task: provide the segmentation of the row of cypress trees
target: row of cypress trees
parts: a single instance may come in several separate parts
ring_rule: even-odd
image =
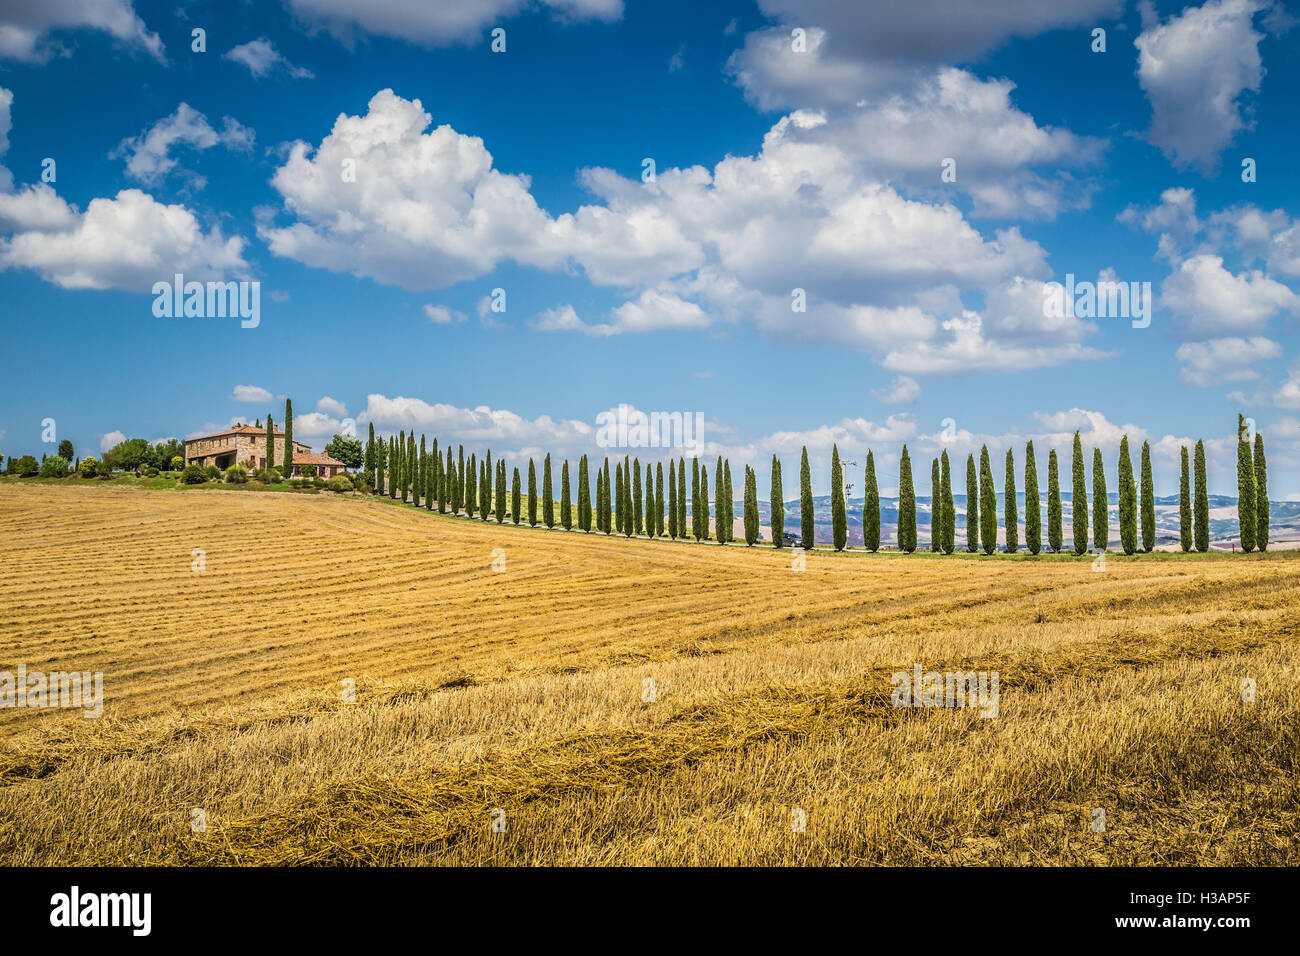
[[[372,423],[364,454],[364,474],[375,493],[441,512],[530,526],[557,527],[551,455],[544,456],[540,490],[534,460],[527,465],[526,506],[519,468],[512,470],[508,491],[506,463],[487,452],[481,462],[458,445],[456,452],[402,431],[387,440],[376,439]],[[615,460],[612,476],[608,457],[596,468],[594,500],[587,455],[578,461],[576,515],[568,460],[561,464],[558,524],[565,529],[619,534],[702,541],[710,538],[709,468],[695,457],[690,464],[690,512],[686,503],[686,458],[669,459],[666,484],[663,462],[643,466],[638,458]],[[1118,517],[1121,550],[1126,554],[1153,551],[1156,533],[1150,444],[1143,442],[1136,479],[1127,434],[1120,441],[1118,468]],[[1242,549],[1266,550],[1269,533],[1269,508],[1263,435],[1256,433],[1252,447],[1244,420],[1239,417],[1238,460],[1239,517]],[[966,552],[991,554],[997,549],[997,495],[987,446],[981,448],[978,464],[973,453],[966,459]],[[1188,447],[1181,448],[1180,543],[1183,551],[1209,550],[1209,514],[1204,442],[1196,442],[1190,476]],[[931,462],[931,552],[951,554],[957,547],[950,461],[946,450]],[[1072,552],[1081,555],[1089,551],[1089,498],[1080,433],[1074,432],[1072,452]],[[917,506],[910,453],[904,444],[899,465],[898,548],[909,553],[917,549]],[[1025,447],[1025,548],[1034,555],[1043,547],[1042,507],[1033,441]],[[1110,537],[1109,503],[1102,451],[1092,449],[1092,543],[1094,550],[1107,550]],[[732,542],[735,519],[730,461],[716,458],[713,537],[721,544]],[[835,444],[831,462],[832,545],[837,552],[847,546],[847,476]],[[1048,457],[1046,546],[1054,554],[1063,551],[1063,514],[1057,451]],[[871,552],[880,549],[880,499],[873,451],[867,451],[863,517],[864,547]],[[1002,524],[1007,552],[1020,551],[1017,482],[1014,451],[1006,450]],[[813,546],[815,519],[807,446],[800,456],[800,525],[803,546]],[[780,459],[774,455],[771,464],[771,523],[774,548],[784,547],[785,508]],[[742,525],[747,547],[758,542],[760,521],[754,469],[745,466]]]

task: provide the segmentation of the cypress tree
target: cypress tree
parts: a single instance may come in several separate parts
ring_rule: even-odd
[[[1072,468],[1072,531],[1074,554],[1081,555],[1088,551],[1088,513],[1086,483],[1080,433],[1076,431],[1073,437]]]
[[[597,467],[596,472],[595,503],[594,501],[595,514],[594,518],[595,524],[595,529],[599,532],[604,531],[603,502],[602,486],[603,482],[603,474],[601,468]]]
[[[911,465],[909,453],[905,444],[901,452],[900,467],[898,521],[897,537],[900,550],[910,554],[915,550],[917,542],[915,498]]]
[[[756,491],[752,469],[746,466],[743,496],[743,521],[744,533],[747,546],[752,546],[758,537],[758,513]]]
[[[579,528],[584,532],[589,533],[591,529],[591,520],[592,514],[589,477],[588,456],[584,454],[581,458],[579,465],[578,510],[578,520]]]
[[[382,494],[384,491],[384,477],[386,473],[387,461],[387,443],[381,439],[377,441],[376,454],[376,477],[374,490],[376,494]]]
[[[773,547],[779,549],[784,547],[784,508],[781,464],[777,456],[773,454],[771,466],[770,507],[770,526]]]
[[[1060,553],[1062,544],[1062,511],[1060,493],[1058,460],[1056,450],[1052,448],[1049,453],[1048,498],[1048,543],[1050,550],[1054,553]]]
[[[431,512],[437,507],[438,511],[442,511],[442,455],[438,455],[438,440],[434,437],[433,448],[429,450],[429,463],[428,474],[429,484],[425,494],[424,506]]]
[[[476,509],[481,508],[483,503],[479,495],[479,486],[483,479],[483,469],[479,464],[475,454],[471,454],[467,464],[466,513],[469,518],[473,519]]]
[[[941,493],[943,512],[943,516],[941,524],[941,549],[944,554],[952,554],[955,549],[955,504],[951,484],[950,461],[946,448],[941,455]]]
[[[632,496],[633,500],[633,532],[637,535],[643,534],[644,528],[642,510],[642,471],[639,457],[633,460]],[[649,483],[647,474],[647,492]]]
[[[966,478],[966,548],[968,553],[976,553],[980,550],[979,537],[980,526],[979,515],[979,491],[977,474],[973,454],[968,454]]]
[[[1253,461],[1255,474],[1256,496],[1256,546],[1260,552],[1265,552],[1269,541],[1270,522],[1270,505],[1267,495],[1267,486],[1266,465],[1262,432],[1256,431]]]
[[[726,538],[724,524],[726,515],[725,500],[725,483],[723,475],[723,462],[722,457],[718,456],[714,474],[716,488],[714,501],[716,517],[716,538],[720,544],[725,544]]]
[[[604,460],[602,487],[603,532],[608,535],[612,533],[612,518],[611,487],[608,456]]]
[[[943,534],[943,525],[944,521],[940,488],[941,473],[939,459],[932,459],[931,476],[930,517],[930,551],[935,554],[940,552]]]
[[[455,498],[455,485],[456,475],[450,445],[446,450],[446,466],[443,473],[444,489],[444,496],[440,503],[440,511],[445,512],[445,508],[450,508],[452,515],[456,515]]]
[[[458,512],[464,508],[465,504],[465,494],[466,482],[464,454],[463,445],[458,445],[458,458],[456,478],[456,511]]]
[[[405,468],[404,458],[405,454],[405,435],[404,430],[400,430],[394,446],[395,452],[393,459],[393,466],[390,471],[391,498],[404,501],[405,489],[405,480],[404,476]]]
[[[490,449],[486,453],[483,469],[481,469],[480,494],[480,516],[483,521],[489,521],[489,513],[493,508],[494,495],[493,488],[494,469]]]
[[[847,541],[846,504],[844,496],[844,480],[843,471],[838,452],[837,444],[833,444],[831,468],[831,502],[833,545],[835,551],[843,551]]]
[[[1144,441],[1141,456],[1141,528],[1142,550],[1148,554],[1153,550],[1155,541],[1155,506],[1149,441]]]
[[[293,437],[292,404],[290,399],[286,399],[286,403],[284,427],[283,474],[286,479],[293,475]]]
[[[1104,466],[1100,449],[1094,448],[1092,472],[1093,480],[1093,538],[1094,550],[1107,551],[1109,543],[1109,505]]]
[[[515,466],[512,470],[511,501],[511,511],[513,522],[516,526],[520,524],[521,518],[521,496],[522,498],[520,475],[519,469]]]
[[[980,534],[982,549],[986,555],[992,555],[996,549],[997,518],[996,511],[996,494],[991,473],[991,465],[986,444],[982,448],[980,462]]]
[[[507,514],[507,482],[506,465],[504,459],[498,459],[496,468],[493,511],[496,520],[499,525],[505,522]]]
[[[416,448],[413,432],[408,437],[408,463],[406,476],[407,482],[407,489],[411,496],[413,504],[419,504],[414,499],[416,488],[415,482],[416,478],[416,471],[418,463]]]
[[[1032,441],[1028,441],[1026,446],[1025,485],[1026,511],[1025,517],[1026,545],[1031,554],[1036,555],[1041,552],[1041,512],[1036,465],[1036,458]]]
[[[701,512],[699,483],[700,471],[698,457],[694,457],[692,464],[691,499],[691,507],[690,524],[691,536],[698,541],[701,536],[699,528],[699,516]]]
[[[417,482],[415,488],[413,503],[418,507],[421,501],[421,496],[424,492],[426,481],[425,474],[425,470],[427,466],[427,453],[426,448],[425,437],[422,433],[419,447],[419,451],[417,475]]]
[[[701,482],[700,502],[701,507],[699,531],[696,536],[697,540],[707,540],[709,536],[709,522],[710,518],[708,492],[709,485],[708,481],[707,466],[702,466],[700,470]]]
[[[569,468],[569,463],[566,458],[562,463],[561,475],[560,520],[561,526],[567,531],[572,531],[572,517],[571,490]]]
[[[734,497],[729,459],[723,462],[723,480],[725,487],[723,502],[725,509],[725,518],[720,525],[720,531],[725,534],[725,538],[720,537],[720,543],[730,543],[734,538]]]
[[[625,505],[625,496],[627,481],[627,476],[624,464],[615,462],[615,528],[619,533],[623,533],[627,524],[627,513]]]
[[[654,523],[656,535],[660,537],[664,536],[665,526],[664,474],[661,461],[656,463],[655,474],[655,488]]]
[[[1121,437],[1118,467],[1118,510],[1121,548],[1124,554],[1130,555],[1135,553],[1137,546],[1137,493],[1134,479],[1127,435]]]
[[[265,467],[270,468],[274,466],[274,428],[272,419],[268,414],[266,429],[265,446]],[[374,461],[374,434],[373,423],[371,423],[369,439],[366,450],[365,466],[368,483],[373,487]]]
[[[630,537],[634,530],[634,507],[630,471],[630,463],[626,456],[623,465],[623,480],[622,485],[623,501],[622,505],[623,515],[623,526],[622,531],[624,535]]]
[[[870,552],[878,551],[880,543],[881,521],[878,485],[873,452],[868,450],[865,469],[864,482],[863,528],[864,546]]]
[[[536,473],[534,462],[530,457],[528,468],[528,522],[530,527],[536,527],[538,520],[538,499]]]
[[[634,529],[634,521],[633,512],[634,508],[630,473],[631,465],[629,458],[625,456],[623,464],[623,500],[622,507],[624,520],[622,530],[625,536],[631,536]]]
[[[1185,554],[1191,550],[1192,544],[1191,495],[1189,472],[1189,458],[1187,446],[1183,445],[1180,449],[1180,547]]]
[[[1209,517],[1208,494],[1206,474],[1206,462],[1203,441],[1198,440],[1194,454],[1194,474],[1195,480],[1194,503],[1194,541],[1197,552],[1207,552],[1209,547]]]
[[[1018,515],[1016,482],[1014,466],[1013,451],[1009,448],[1005,456],[1006,466],[1004,489],[1004,513],[1006,548],[1007,552],[1013,554],[1018,551]]]
[[[671,540],[677,540],[679,533],[677,518],[678,513],[677,501],[676,461],[670,458],[670,465],[668,478],[669,490],[669,505],[668,524],[669,536]]]
[[[388,478],[388,491],[390,499],[396,499],[400,482],[401,461],[400,463],[400,446],[397,438],[391,438],[390,443]]]
[[[1243,417],[1239,414],[1238,429],[1237,468],[1239,533],[1242,550],[1248,553],[1254,549],[1257,527],[1256,508],[1257,500],[1255,476],[1251,446]]]
[[[686,533],[686,458],[677,458],[677,535],[685,541]]]
[[[542,514],[543,522],[548,529],[554,528],[555,524],[551,457],[548,452],[544,459],[542,489]]]
[[[802,547],[806,550],[812,550],[815,540],[814,509],[810,478],[810,470],[806,445],[802,447],[800,471],[801,503],[800,515],[801,537]]]

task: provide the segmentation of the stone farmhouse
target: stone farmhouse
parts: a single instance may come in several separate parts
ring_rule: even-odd
[[[250,471],[266,467],[266,428],[242,424],[221,432],[185,440],[185,460],[187,465],[194,463],[204,467],[214,465],[222,470],[237,464]],[[295,440],[293,444],[293,476],[299,476],[301,467],[307,465],[315,466],[317,475],[328,478],[344,471],[347,466],[326,454],[314,453],[309,445]],[[271,465],[283,467],[284,432],[276,427],[272,441],[273,451]]]

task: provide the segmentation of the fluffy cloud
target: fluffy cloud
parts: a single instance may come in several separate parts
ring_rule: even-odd
[[[238,237],[224,238],[216,225],[205,232],[191,211],[180,205],[165,205],[136,189],[123,190],[114,198],[93,198],[83,214],[43,187],[33,187],[18,197],[0,197],[0,222],[24,217],[23,230],[0,242],[0,268],[28,268],[36,271],[46,280],[67,289],[103,289],[113,287],[143,293],[149,292],[153,283],[181,272],[198,281],[246,275],[249,267],[242,256],[244,239]],[[31,221],[34,214],[26,207],[39,210],[53,225],[36,225]]]
[[[504,174],[492,168],[492,158],[480,139],[462,135],[445,125],[425,134],[431,120],[418,100],[408,101],[385,89],[372,97],[365,116],[339,115],[332,130],[315,149],[302,142],[293,143],[287,162],[274,173],[272,183],[297,221],[285,228],[267,224],[258,230],[274,253],[312,266],[346,272],[411,289],[437,288],[487,273],[502,259],[511,258],[530,264],[555,266],[561,257],[537,242],[550,220],[530,195],[528,177]],[[346,181],[345,171],[355,169],[355,181]]]
[[[345,403],[328,396],[323,396],[317,403],[316,407],[317,411],[325,414],[334,416],[340,419],[347,417],[347,409]]]
[[[1251,381],[1259,378],[1258,363],[1276,358],[1282,354],[1281,345],[1261,335],[1249,338],[1229,337],[1182,344],[1175,354],[1182,365],[1180,376],[1185,383],[1198,387],[1217,385],[1222,382]]]
[[[86,29],[103,31],[127,46],[143,50],[159,61],[164,61],[163,45],[157,34],[150,32],[134,10],[130,0],[42,0],[38,2],[11,1],[0,4],[0,59],[11,59],[29,63],[42,63],[51,56],[67,52],[49,36],[54,32]]]
[[[13,95],[10,90],[0,87],[0,158],[1,160],[9,147],[8,134],[11,128],[11,111]],[[12,175],[4,166],[0,164],[0,193],[8,192],[12,187]]]
[[[426,0],[369,0],[360,4],[347,0],[288,0],[292,11],[310,25],[322,27],[346,42],[352,42],[356,31],[396,38],[430,46],[469,41],[480,36],[484,28],[516,15],[531,4],[525,0],[459,0],[453,3],[431,3]],[[623,0],[541,0],[541,4],[563,19],[614,21],[622,16]]]
[[[790,129],[790,135],[804,140],[834,142],[866,172],[936,195],[947,189],[965,192],[973,198],[976,215],[1052,219],[1062,210],[1087,206],[1092,189],[1060,170],[1047,177],[1031,170],[1040,165],[1083,167],[1096,162],[1101,156],[1103,141],[1040,125],[1010,102],[1014,83],[997,79],[982,80],[965,70],[944,67],[903,91],[860,103],[857,107],[838,111],[814,126]],[[956,182],[939,186],[940,161],[956,158]]]
[[[429,321],[435,324],[446,325],[463,323],[467,317],[462,313],[442,305],[426,304],[421,308]]]
[[[1296,361],[1289,369],[1289,378],[1276,391],[1272,397],[1273,404],[1279,408],[1300,410],[1300,361]]]
[[[1247,91],[1258,92],[1263,74],[1258,45],[1263,36],[1252,27],[1255,14],[1272,5],[1262,0],[1210,0],[1201,7],[1189,7],[1163,24],[1153,22],[1134,40],[1138,51],[1138,79],[1153,109],[1149,138],[1180,170],[1194,164],[1208,173],[1217,166],[1219,154],[1245,125],[1241,96]]]
[[[288,61],[274,46],[269,39],[262,37],[237,46],[229,51],[222,57],[247,67],[254,78],[262,78],[273,72],[283,72],[295,79],[313,78],[314,74],[308,69],[297,67]]]
[[[232,394],[232,400],[238,402],[270,402],[273,397],[272,393],[266,389],[251,385],[235,385]]]
[[[1179,318],[1179,329],[1190,333],[1223,331],[1232,332],[1253,332],[1262,330],[1274,315],[1295,310],[1298,298],[1289,288],[1258,271],[1235,274],[1224,268],[1222,257],[1205,254],[1186,259],[1161,285],[1161,302]]]
[[[545,415],[529,420],[511,411],[484,406],[468,409],[441,403],[431,404],[421,399],[370,394],[364,411],[356,417],[359,424],[374,423],[377,431],[390,432],[415,429],[425,430],[445,439],[453,439],[476,448],[492,447],[495,452],[507,454],[570,453],[576,449],[590,450],[595,436],[594,424],[573,420],[557,420]]]
[[[224,128],[219,132],[214,129],[203,114],[182,101],[174,113],[160,120],[138,136],[124,139],[110,156],[115,158],[126,156],[126,173],[133,179],[148,184],[156,184],[177,167],[177,161],[169,154],[174,147],[184,145],[200,151],[219,145],[231,150],[248,151],[253,146],[254,132],[231,117],[224,117]],[[201,177],[191,176],[201,186],[203,182]]]
[[[1098,18],[1116,16],[1121,8],[1120,0],[1058,0],[1052,3],[1008,2],[958,5],[945,0],[912,0],[906,3],[876,4],[865,17],[860,4],[846,0],[759,0],[760,11],[782,24],[751,33],[727,65],[748,98],[763,109],[850,104],[863,97],[899,88],[942,64],[971,60],[1015,37],[1029,37],[1058,27],[1095,23]],[[794,51],[791,30],[804,29],[808,43],[803,53]]]
[[[102,435],[100,439],[99,446],[101,453],[107,452],[118,444],[126,440],[125,434],[119,430],[115,430]]]
[[[872,390],[871,393],[873,397],[885,404],[909,404],[916,401],[921,393],[921,389],[916,380],[907,376],[898,376],[886,387]]]

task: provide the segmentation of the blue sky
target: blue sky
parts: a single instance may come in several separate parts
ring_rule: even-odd
[[[1214,492],[1234,493],[1232,434],[1238,410],[1251,417],[1268,441],[1272,497],[1300,497],[1300,227],[1295,168],[1300,50],[1290,11],[1264,0],[1138,5],[1110,0],[946,5],[935,0],[883,7],[827,0],[694,4],[591,0],[237,4],[61,0],[40,7],[0,0],[0,453],[40,455],[43,419],[88,455],[121,436],[180,437],[295,407],[298,434],[320,449],[346,418],[385,433],[407,428],[511,456],[596,453],[596,415],[616,405],[705,415],[706,455],[759,464],[761,489],[774,451],[792,476],[805,443],[822,493],[832,441],[854,462],[873,447],[887,492],[904,441],[925,475],[931,455],[1035,443],[1041,462],[1077,429],[1114,464],[1121,432],[1153,444],[1158,494],[1176,492],[1178,446],[1206,438]],[[259,281],[261,322],[154,316],[152,286],[180,271],[189,279]],[[1041,305],[1044,281],[1115,279],[1151,283],[1155,299],[1149,328],[1122,318],[1047,317]],[[484,311],[493,289],[505,289],[505,312]],[[505,52],[492,52],[492,29],[505,29]],[[1242,182],[1242,159],[1255,160],[1256,181]],[[1105,29],[1106,52],[1092,52],[1094,28]],[[791,311],[793,289],[804,289],[806,312]],[[941,181],[943,160],[955,159],[956,181]],[[205,30],[206,51],[191,50],[193,29]]]

